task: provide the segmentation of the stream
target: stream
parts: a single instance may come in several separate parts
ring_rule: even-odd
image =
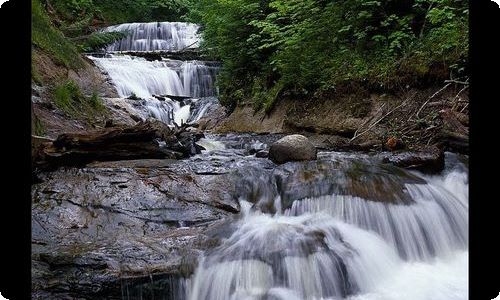
[[[81,169],[67,168],[42,174],[41,183],[34,185],[33,225],[34,251],[40,258],[34,266],[35,285],[46,286],[45,280],[53,280],[40,299],[66,293],[94,299],[154,299],[221,300],[225,299],[286,300],[303,299],[396,300],[468,300],[468,157],[446,152],[444,172],[433,175],[402,169],[382,162],[383,153],[349,153],[321,151],[316,161],[290,162],[280,165],[255,155],[283,136],[279,134],[206,134],[197,143],[205,149],[202,153],[183,160],[145,160],[95,163]],[[219,106],[215,81],[219,66],[211,62],[170,60],[152,61],[131,55],[127,51],[177,51],[199,45],[198,26],[194,24],[162,22],[125,24],[108,27],[105,31],[129,30],[132,34],[108,47],[105,55],[90,57],[111,80],[123,102],[144,119],[155,118],[169,125],[198,122],[212,107]]]

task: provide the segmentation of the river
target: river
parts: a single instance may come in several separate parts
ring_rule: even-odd
[[[83,207],[108,207],[106,218],[93,217],[102,229],[117,232],[110,240],[119,245],[113,252],[125,251],[127,240],[139,235],[133,230],[140,221],[141,242],[147,239],[160,241],[154,246],[163,256],[155,260],[161,270],[162,259],[170,261],[173,255],[164,237],[173,232],[200,230],[213,244],[197,248],[190,272],[164,271],[174,276],[154,291],[155,281],[137,284],[122,281],[121,299],[171,299],[182,300],[267,299],[432,300],[468,300],[468,176],[467,157],[446,152],[446,167],[440,174],[430,175],[402,169],[383,163],[380,154],[320,151],[317,160],[276,165],[267,159],[255,157],[255,152],[268,148],[280,135],[230,134],[221,135],[205,133],[205,138],[197,142],[207,150],[191,158],[155,167],[156,162],[148,165],[146,172],[161,172],[157,176],[184,177],[176,187],[164,180],[153,183],[162,193],[133,185],[144,180],[139,167],[104,165],[78,170],[57,171],[48,175],[44,183],[35,188],[37,217],[33,236],[49,239],[45,226],[50,227],[49,220],[56,214],[47,210],[48,201],[70,198],[79,193],[97,193],[104,199],[114,184],[122,185],[108,199],[84,200],[72,199],[72,204],[65,204],[73,219],[82,218],[74,211]],[[106,31],[127,30],[133,33],[127,38],[108,47],[106,55],[90,57],[111,80],[123,102],[144,119],[155,118],[169,125],[193,123],[202,118],[209,107],[218,104],[215,80],[218,67],[203,61],[182,61],[169,59],[151,61],[122,52],[133,51],[178,51],[199,45],[198,26],[194,24],[161,22],[126,24],[109,27]],[[97,238],[93,225],[86,225],[89,233],[83,240],[99,240],[100,246],[85,254],[91,257],[105,256],[109,268],[111,242],[106,238]],[[71,177],[79,178],[74,193],[58,190],[56,181]],[[192,244],[176,241],[176,250],[188,251]],[[114,266],[123,272],[122,258],[114,260]],[[136,218],[123,233],[130,216]],[[170,205],[161,204],[166,194]],[[148,269],[149,254],[143,254]],[[197,231],[189,236],[195,238],[202,234]],[[70,235],[60,237],[68,243]],[[112,230],[105,227],[116,222]],[[208,205],[203,211],[197,205]],[[113,214],[120,211],[120,220]],[[149,182],[156,179],[148,175]]]

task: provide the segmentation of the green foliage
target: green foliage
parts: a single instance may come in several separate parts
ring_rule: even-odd
[[[34,134],[40,136],[44,136],[46,133],[46,129],[44,125],[40,119],[35,116],[34,117],[34,126],[33,130]]]
[[[42,5],[39,0],[32,0],[32,43],[36,46],[52,56],[56,62],[70,69],[77,69],[83,66],[83,62],[75,46],[69,41],[65,37],[60,31],[53,27]]]
[[[97,19],[105,21],[107,23],[145,22],[162,21],[182,21],[185,14],[188,12],[189,0],[68,0],[51,0],[50,2],[57,13],[65,25],[60,27],[66,31],[80,34],[91,25],[92,20]]]
[[[78,43],[78,47],[81,51],[86,52],[90,52],[99,50],[112,43],[125,37],[128,34],[121,32],[96,32],[85,38],[82,42]]]
[[[406,1],[386,0],[367,1],[360,0],[329,1],[325,0],[202,0],[193,6],[190,16],[192,20],[202,22],[204,41],[202,46],[214,56],[220,57],[224,64],[219,80],[222,103],[242,101],[241,94],[252,94],[256,107],[264,107],[264,103],[274,103],[273,97],[284,91],[308,93],[331,88],[354,81],[371,86],[390,88],[435,76],[449,76],[449,72],[464,70],[468,48],[468,18],[467,1],[443,0],[410,0]],[[448,72],[433,72],[437,65]]]
[[[84,97],[80,89],[77,84],[73,81],[68,81],[64,83],[55,87],[54,94],[54,103],[58,108],[67,113],[71,114],[77,111],[77,106],[83,102]]]
[[[102,101],[103,101],[100,97],[97,92],[94,91],[91,96],[91,97],[88,98],[88,102],[91,108],[97,111],[102,112],[105,110],[105,107]]]
[[[31,77],[34,82],[39,85],[42,85],[43,82],[42,77],[39,72],[37,67],[36,64],[32,63],[34,62],[32,60],[31,69]]]
[[[84,96],[78,85],[73,80],[69,80],[61,84],[56,85],[53,94],[53,100],[55,105],[65,113],[71,116],[76,116],[84,114],[91,115],[98,112],[104,112],[105,108],[101,99],[95,91],[90,97]]]

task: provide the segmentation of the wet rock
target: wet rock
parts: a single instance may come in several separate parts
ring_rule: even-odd
[[[269,152],[269,158],[274,162],[280,164],[290,161],[297,161],[312,160],[316,159],[317,152],[314,146],[306,137],[302,135],[295,134],[293,135],[288,135],[271,145]]]
[[[408,151],[391,154],[385,154],[382,160],[385,163],[389,163],[396,166],[407,169],[412,169],[427,173],[436,173],[442,171],[444,168],[444,152],[440,149],[434,146],[435,147],[430,147],[424,148],[418,151]]]
[[[196,102],[192,105],[192,114],[189,121],[196,122],[201,130],[211,130],[218,126],[223,122],[227,114],[226,108],[222,106],[219,102],[217,98],[208,97],[203,99]],[[200,114],[203,113],[203,115]]]
[[[251,143],[247,145],[247,149],[250,155],[255,154],[266,149],[267,149],[267,145],[261,142],[257,141],[252,141]]]
[[[328,157],[324,159],[320,157],[315,161],[289,163],[280,166],[273,171],[273,178],[276,182],[277,190],[281,198],[282,209],[291,208],[293,201],[311,197],[319,197],[327,195],[343,195],[362,198],[368,201],[396,204],[410,204],[414,202],[404,186],[408,183],[421,184],[426,183],[423,179],[396,167],[389,165],[372,164],[368,162],[347,159],[340,161]]]
[[[261,158],[267,158],[269,155],[269,151],[263,150],[259,151],[255,154],[256,157]]]
[[[139,97],[134,94],[133,94],[128,97],[127,98],[127,99],[132,100],[143,100],[143,99]]]
[[[38,174],[41,180],[32,186],[32,254],[33,298],[38,299],[72,299],[79,296],[85,299],[121,299],[121,290],[124,279],[135,279],[128,283],[135,286],[144,279],[154,276],[188,277],[192,274],[200,252],[216,245],[218,240],[213,237],[207,238],[205,231],[239,210],[239,205],[231,194],[235,192],[235,188],[225,175],[196,175],[189,168],[189,164],[172,160],[136,160],[113,162],[95,162],[82,169],[70,168]]]

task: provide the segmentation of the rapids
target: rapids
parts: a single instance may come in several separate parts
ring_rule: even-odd
[[[187,280],[186,299],[349,299],[353,300],[384,299],[467,299],[468,222],[467,173],[464,166],[451,154],[447,154],[447,168],[440,176],[427,176],[413,171],[411,175],[424,180],[418,183],[398,183],[389,180],[383,181],[387,190],[403,188],[413,201],[409,204],[401,203],[397,204],[365,199],[356,196],[332,194],[295,200],[290,208],[283,209],[279,193],[260,193],[260,197],[276,197],[271,200],[277,213],[265,213],[257,206],[240,197],[242,213],[233,233],[223,240],[219,246],[205,254],[192,278]],[[374,157],[369,158],[337,153],[323,153],[317,164],[324,160],[341,160],[340,168],[332,168],[327,171],[349,174],[352,170],[346,162],[376,166],[381,163]],[[300,163],[292,163],[297,172],[305,166]],[[271,185],[274,183],[254,177],[254,181]],[[263,176],[250,171],[247,176]],[[306,189],[315,189],[309,185],[300,185]],[[254,188],[261,189],[257,183]]]
[[[206,150],[182,163],[185,168],[191,168],[197,174],[231,174],[231,181],[238,188],[233,197],[239,200],[240,212],[222,236],[217,236],[217,245],[201,254],[198,265],[190,277],[168,279],[175,292],[164,297],[189,300],[270,299],[276,300],[309,299],[390,300],[394,299],[425,300],[467,300],[468,240],[468,169],[453,153],[446,154],[446,168],[441,174],[430,176],[383,164],[379,156],[356,153],[321,152],[317,161],[289,163],[279,166],[255,157],[254,153],[269,147],[269,141],[242,135],[222,136],[208,136],[197,143]],[[199,39],[196,24],[160,22],[124,24],[109,27],[104,31],[126,31],[130,35],[105,49],[112,54],[91,58],[109,77],[121,98],[139,98],[135,104],[136,108],[168,124],[178,124],[199,121],[211,107],[217,103],[215,81],[217,67],[208,62],[171,60],[151,61],[142,58],[116,53],[122,51],[174,51],[198,47]]]

